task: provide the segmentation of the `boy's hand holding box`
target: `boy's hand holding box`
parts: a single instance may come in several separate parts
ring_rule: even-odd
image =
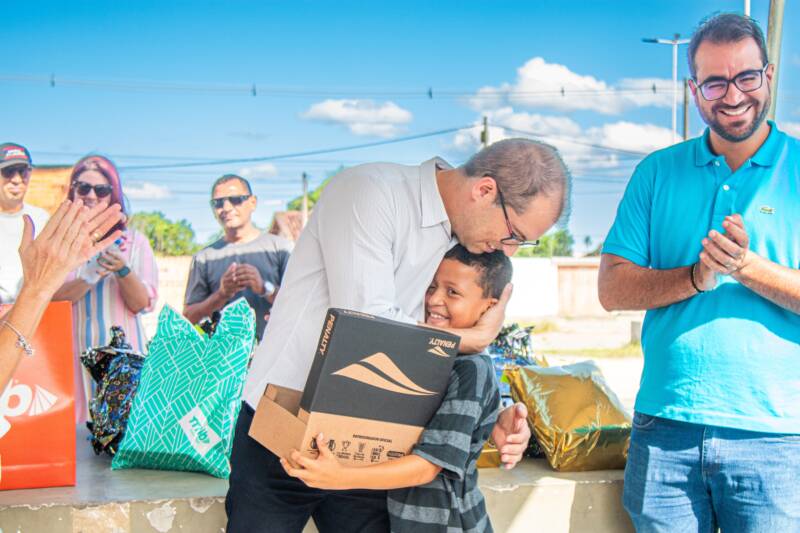
[[[351,466],[365,466],[404,456],[409,453],[427,423],[440,405],[458,349],[459,337],[434,329],[392,321],[353,311],[331,308],[325,319],[315,358],[303,392],[273,385],[268,386],[258,405],[249,435],[280,457],[288,457],[294,448],[310,458],[317,455],[315,437],[322,432],[329,441],[329,446],[340,461]]]

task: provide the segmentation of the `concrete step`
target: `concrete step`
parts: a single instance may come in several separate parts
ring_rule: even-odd
[[[78,444],[77,486],[73,487],[6,491],[0,491],[0,533],[223,533],[225,528],[224,498],[227,488],[227,481],[198,473],[146,470],[111,471],[109,457],[94,455],[82,432]],[[613,533],[634,531],[621,503],[622,470],[578,473],[556,473],[542,460],[527,460],[511,471],[484,468],[480,472],[480,483],[496,531],[520,533],[533,531]],[[317,531],[310,524],[305,532]]]

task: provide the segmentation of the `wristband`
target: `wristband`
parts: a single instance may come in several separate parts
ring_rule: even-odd
[[[124,267],[115,272],[116,276],[120,278],[123,278],[130,274],[131,270],[128,266],[124,266]]]
[[[705,291],[700,289],[696,283],[694,274],[697,263],[696,263],[692,265],[690,272],[690,278],[693,288],[697,291],[698,295],[700,293],[707,292]]]
[[[274,292],[276,288],[274,284],[268,281],[264,281],[264,288],[265,290],[264,297],[268,297],[270,295]]]

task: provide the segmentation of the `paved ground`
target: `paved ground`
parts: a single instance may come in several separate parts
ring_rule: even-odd
[[[534,346],[536,350],[566,350],[567,354],[556,356],[546,356],[551,365],[572,363],[588,359],[587,357],[569,354],[569,350],[578,351],[589,348],[618,348],[631,342],[631,322],[642,321],[643,313],[622,313],[603,318],[575,319],[556,318],[547,321],[555,325],[555,331],[534,335]],[[639,384],[643,363],[643,359],[639,357],[627,357],[623,358],[598,358],[594,359],[602,371],[610,387],[618,396],[625,407],[632,411]]]

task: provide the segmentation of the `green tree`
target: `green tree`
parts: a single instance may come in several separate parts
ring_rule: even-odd
[[[139,212],[132,215],[128,223],[132,227],[147,236],[153,250],[155,254],[171,256],[190,255],[198,251],[200,247],[195,241],[195,234],[189,222],[184,219],[174,222],[166,218],[162,212],[158,211],[151,212]]]
[[[567,229],[560,229],[542,236],[539,246],[528,248],[520,248],[515,255],[515,257],[542,257],[565,256],[572,256],[574,238]]]
[[[312,209],[314,205],[318,200],[322,192],[332,177],[344,170],[346,167],[340,165],[336,170],[326,172],[326,177],[322,183],[308,194],[309,198],[309,209]],[[293,210],[298,211],[302,209],[302,194],[291,200],[287,204],[287,210]]]

